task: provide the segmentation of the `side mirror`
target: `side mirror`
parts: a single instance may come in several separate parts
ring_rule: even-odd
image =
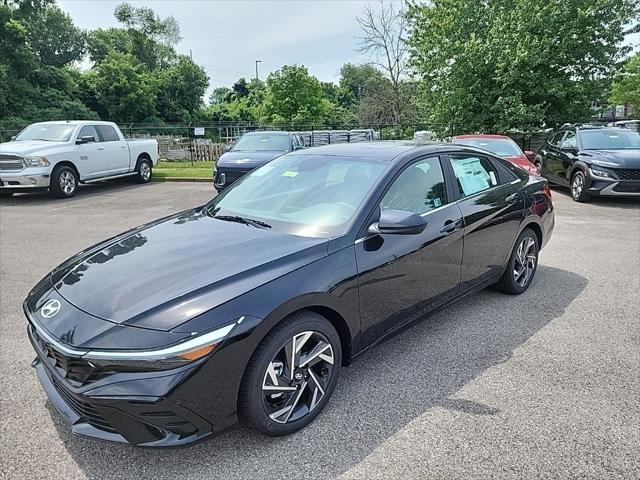
[[[16,140],[14,139],[18,136],[15,135],[10,137],[10,141]]]
[[[95,142],[95,137],[93,136],[81,136],[83,137],[79,137],[76,141],[76,144],[82,144],[91,143]]]
[[[561,151],[568,153],[574,154],[574,156],[577,152],[577,148],[575,147],[561,147]]]
[[[226,146],[225,144],[224,151],[227,152],[231,151],[231,150],[233,146],[232,144],[227,144]]]
[[[407,235],[420,234],[425,230],[427,223],[425,219],[421,216],[410,212],[397,210],[386,210],[381,213],[379,221],[370,226],[368,232],[371,234],[392,234]]]
[[[303,146],[299,145],[294,145],[293,147],[293,151],[300,150],[304,148]]]
[[[532,160],[535,156],[535,152],[528,150],[527,149],[524,153],[526,157],[530,160]]]

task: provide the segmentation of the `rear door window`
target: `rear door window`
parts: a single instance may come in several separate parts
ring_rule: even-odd
[[[451,155],[450,159],[457,182],[461,198],[470,196],[497,186],[500,184],[499,176],[497,170],[490,160],[486,157],[469,154],[460,154],[456,155]]]
[[[102,138],[102,141],[104,142],[121,141],[114,127],[107,125],[99,125],[96,127]]]

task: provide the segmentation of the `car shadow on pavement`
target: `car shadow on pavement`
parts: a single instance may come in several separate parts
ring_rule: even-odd
[[[640,197],[601,196],[593,196],[588,203],[582,203],[575,202],[576,205],[587,205],[591,204],[595,205],[616,207],[628,209],[638,209],[640,206]],[[573,202],[570,191],[568,187],[552,186],[553,195],[562,195]]]
[[[155,183],[139,184],[129,177],[124,178],[88,184],[84,185],[80,185],[75,196],[67,199],[60,199],[54,197],[47,191],[18,193],[9,198],[0,198],[0,206],[7,206],[16,205],[23,206],[32,205],[36,206],[41,205],[49,205],[53,203],[57,203],[61,206],[72,203],[79,200],[95,196],[122,192],[137,188],[148,187]]]
[[[492,367],[508,361],[516,349],[549,323],[560,317],[587,285],[586,279],[574,273],[541,265],[530,289],[522,296],[511,296],[488,290],[476,294],[424,320],[365,353],[349,367],[344,369],[333,398],[323,413],[308,427],[288,437],[272,438],[263,436],[241,426],[235,427],[207,441],[190,447],[166,450],[136,448],[102,443],[74,436],[57,413],[52,412],[58,432],[68,451],[87,477],[94,479],[117,478],[224,478],[333,478],[360,462],[388,439],[414,419],[438,407],[474,415],[494,415],[500,411],[494,406],[454,397],[459,390]]]

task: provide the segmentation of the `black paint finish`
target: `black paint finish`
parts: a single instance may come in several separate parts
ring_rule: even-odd
[[[449,153],[487,154],[466,146],[446,145],[417,146],[409,143],[376,142],[368,144],[333,145],[316,149],[316,154],[362,156],[389,162],[389,169],[366,201],[348,233],[331,239],[307,238],[211,218],[194,209],[139,227],[79,253],[47,275],[30,293],[23,306],[30,325],[35,325],[70,349],[151,349],[170,345],[245,317],[212,355],[170,370],[106,372],[86,384],[72,381],[49,360],[30,326],[29,333],[38,355],[37,374],[52,401],[72,425],[74,433],[100,439],[149,446],[178,445],[197,441],[236,422],[237,394],[245,367],[259,343],[274,326],[293,312],[308,308],[326,317],[340,334],[345,364],[386,335],[472,291],[496,281],[502,273],[517,235],[528,225],[539,235],[541,247],[548,241],[554,226],[554,211],[543,179],[529,175],[502,159],[490,157],[501,172],[501,185],[463,199],[455,190],[451,167],[444,167],[449,203],[424,214],[425,230],[411,235],[376,233],[369,228],[379,220],[379,202],[395,177],[416,160],[436,156],[446,166]],[[60,314],[44,319],[40,308],[51,298],[61,302]]]

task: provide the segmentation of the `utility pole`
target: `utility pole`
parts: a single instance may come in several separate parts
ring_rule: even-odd
[[[263,62],[260,60],[255,60],[255,67],[256,93],[258,112],[258,123],[260,123],[260,90],[259,83],[258,68],[258,64]]]

